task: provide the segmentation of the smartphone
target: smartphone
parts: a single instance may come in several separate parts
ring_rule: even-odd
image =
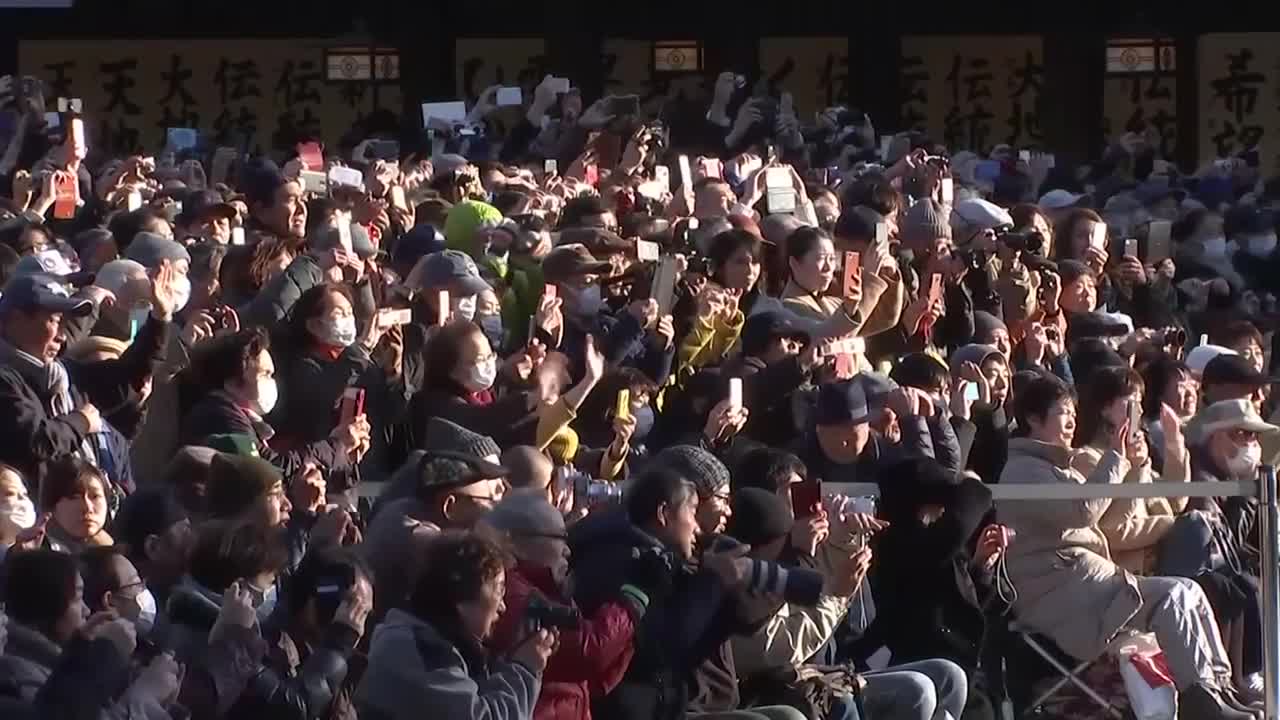
[[[808,478],[800,482],[791,484],[789,490],[794,514],[797,519],[802,519],[811,517],[817,513],[821,506],[822,498],[820,481],[816,478]]]
[[[594,186],[598,184],[599,178],[598,166],[593,163],[584,166],[584,181],[588,184]]]
[[[409,324],[412,320],[412,311],[409,309],[383,309],[378,311],[377,320],[379,327],[387,328],[395,326],[400,326]]]
[[[328,177],[322,172],[310,170],[302,170],[299,175],[306,193],[318,195],[326,195],[328,191]]]
[[[734,409],[739,409],[743,407],[743,386],[741,377],[734,377],[729,379],[729,387],[728,385],[729,394],[728,398],[730,407]]]
[[[448,290],[438,290],[437,299],[437,325],[442,327],[447,324],[450,310],[450,298]]]
[[[553,284],[548,283],[544,285],[543,296],[545,297],[554,299],[557,295],[557,287]]]
[[[233,148],[223,146],[217,149],[214,154],[212,160],[210,181],[213,183],[223,183],[227,180],[232,162],[238,157],[238,152]]]
[[[690,162],[688,155],[678,155],[678,162],[681,186],[683,191],[691,193],[693,185]],[[692,208],[687,209],[691,212]]]
[[[1138,402],[1130,400],[1128,404],[1129,426],[1129,432],[1131,436],[1138,435],[1141,431],[1141,408]]]
[[[766,208],[770,214],[794,213],[797,203],[796,194],[792,182],[791,173],[785,168],[770,168],[765,170],[766,198]]]
[[[615,409],[615,418],[624,420],[630,418],[630,392],[628,388],[622,388],[617,393]]]
[[[978,401],[980,396],[977,383],[970,381],[964,381],[963,393],[963,397],[965,401],[970,403]]]
[[[877,247],[882,246],[888,243],[888,229],[887,224],[883,222],[876,223],[874,243]]]
[[[1137,259],[1141,259],[1139,254],[1138,239],[1134,237],[1124,239],[1123,257],[1132,257]]]
[[[503,86],[498,89],[496,95],[495,99],[497,106],[501,107],[522,105],[523,101],[521,88],[517,86]]]
[[[349,187],[359,189],[363,189],[363,176],[360,171],[353,168],[338,166],[330,168],[328,175],[330,183],[336,186]]]
[[[191,128],[183,128],[171,127],[166,130],[167,149],[176,152],[195,148],[198,143],[198,130]]]
[[[544,162],[544,173],[548,175],[554,175],[558,174],[558,164],[556,159],[546,159]]]
[[[954,195],[954,182],[952,178],[941,178],[939,185],[939,202],[944,205],[949,206],[953,205]]]
[[[658,243],[650,241],[638,240],[636,242],[637,259],[641,262],[656,262],[660,260],[660,249]]]
[[[142,198],[141,193],[135,190],[128,193],[127,197],[126,206],[128,212],[132,212],[141,208],[142,206]]]
[[[73,118],[70,122],[70,129],[69,136],[70,142],[74,156],[82,160],[87,156],[87,144],[83,120],[80,118]]]
[[[936,303],[942,299],[942,277],[940,273],[935,273],[930,276],[929,296],[931,303]]]
[[[882,162],[887,164],[893,139],[893,135],[880,135],[880,157]]]
[[[570,89],[570,82],[568,78],[558,77],[552,76],[550,86],[558,94],[567,93]]]
[[[844,253],[843,284],[843,289],[844,297],[850,297],[854,289],[860,287],[860,253],[850,251]]]
[[[57,100],[57,113],[67,113],[69,110],[69,105],[68,98],[64,97],[58,97]]]
[[[723,179],[723,167],[719,158],[699,158],[699,165],[701,176],[705,178],[714,178]]]
[[[1209,344],[1209,338],[1208,334],[1201,334],[1199,340],[1198,346],[1204,346]]]
[[[70,220],[75,218],[78,202],[78,184],[76,178],[69,174],[64,174],[55,180],[55,191],[54,214],[55,219],[64,220]]]
[[[1149,224],[1147,243],[1147,253],[1146,262],[1155,265],[1171,257],[1171,222],[1164,220],[1154,220]]]
[[[390,189],[391,201],[392,205],[407,210],[408,208],[407,202],[403,186],[398,185],[392,185]]]
[[[305,170],[322,170],[324,165],[322,146],[317,142],[308,142],[306,143],[297,143],[296,150]]]
[[[231,244],[235,246],[243,246],[245,243],[245,231],[243,227],[234,227],[231,231]]]
[[[83,104],[81,98],[70,98],[68,104],[70,112],[77,114],[83,113]]]
[[[1106,245],[1107,229],[1105,223],[1095,223],[1093,226],[1090,240],[1090,244],[1094,247],[1100,249],[1105,249]]]
[[[670,184],[669,169],[667,166],[659,164],[654,167],[654,171],[655,181],[661,185],[666,192],[670,192]]]
[[[670,313],[674,303],[674,294],[677,271],[676,261],[674,257],[669,256],[662,259],[654,276],[650,295],[658,304],[658,317],[660,318]]]
[[[344,392],[342,396],[340,408],[340,424],[348,424],[364,413],[365,391],[363,388],[353,388],[349,387]]]
[[[1031,159],[1031,152],[1028,150],[1019,150],[1019,160],[1024,163],[1030,163]]]

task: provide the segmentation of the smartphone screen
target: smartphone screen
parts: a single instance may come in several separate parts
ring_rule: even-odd
[[[670,313],[674,303],[674,294],[677,270],[675,258],[670,256],[664,258],[659,265],[654,277],[650,295],[658,304],[658,316],[662,317]]]
[[[624,420],[630,418],[630,392],[628,388],[623,388],[618,391],[616,400],[615,413],[615,418]]]
[[[556,175],[558,172],[558,164],[556,159],[546,159],[544,162],[544,173],[548,175]]]
[[[237,246],[241,246],[245,244],[245,232],[243,227],[232,228],[231,244]]]
[[[731,408],[736,409],[740,409],[743,405],[743,386],[741,377],[734,377],[729,379],[729,384],[728,388],[729,392],[729,403]]]
[[[970,381],[965,381],[963,391],[963,397],[968,402],[975,402],[979,400],[980,395],[977,383]]]
[[[821,507],[821,485],[819,480],[815,478],[810,478],[790,485],[790,494],[794,514],[797,519],[813,517]]]
[[[557,295],[557,286],[549,283],[544,285],[543,295],[545,297],[554,299]]]
[[[1103,223],[1095,223],[1093,226],[1090,240],[1090,244],[1097,249],[1106,249],[1107,226]]]

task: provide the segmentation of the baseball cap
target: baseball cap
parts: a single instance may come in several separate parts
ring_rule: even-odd
[[[1216,402],[1203,409],[1188,423],[1187,434],[1189,442],[1197,444],[1202,443],[1214,433],[1223,430],[1240,429],[1258,433],[1270,434],[1280,431],[1280,427],[1265,422],[1257,413],[1251,401],[1242,399],[1233,399]]]
[[[476,264],[470,256],[458,250],[445,250],[429,254],[420,259],[406,280],[406,286],[417,290],[440,289],[450,285],[460,286],[463,290],[472,294],[477,294],[490,289],[489,284],[482,279]]]
[[[60,251],[53,249],[48,249],[21,258],[14,270],[14,275],[47,275],[57,278],[62,282],[78,287],[91,284],[95,278],[93,273],[75,271],[66,258]]]
[[[1185,363],[1189,369],[1198,376],[1203,374],[1209,363],[1221,355],[1237,355],[1236,351],[1219,345],[1205,344],[1193,348],[1187,355]]]
[[[1252,363],[1244,357],[1237,354],[1227,354],[1223,353],[1216,356],[1205,365],[1201,375],[1202,386],[1222,384],[1244,385],[1259,387],[1270,384],[1273,380],[1256,371]]]
[[[236,208],[223,200],[222,196],[218,192],[211,190],[190,192],[183,202],[183,210],[177,220],[180,225],[188,226],[209,217],[223,217],[229,220],[233,218],[238,214]]]
[[[1086,197],[1084,194],[1075,194],[1063,189],[1056,189],[1043,194],[1040,198],[1038,204],[1041,209],[1048,210],[1059,210],[1073,207]]]
[[[26,312],[43,311],[83,316],[92,312],[93,306],[90,300],[82,298],[72,298],[61,278],[45,274],[32,274],[12,277],[4,287],[0,302],[0,312],[11,310],[21,310]]]
[[[568,244],[556,247],[543,259],[542,266],[544,279],[549,283],[559,282],[576,276],[608,273],[613,268],[610,263],[597,260],[583,244]]]
[[[824,384],[819,387],[814,416],[815,423],[820,426],[831,425],[860,424],[868,421],[868,409],[865,395],[861,382],[854,379],[832,383]]]

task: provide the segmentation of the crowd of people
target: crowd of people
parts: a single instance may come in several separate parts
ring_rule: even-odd
[[[492,127],[496,89],[485,92],[464,125],[431,121],[421,134],[371,137],[338,149],[304,137],[293,150],[261,158],[211,144],[122,157],[91,147],[78,112],[51,112],[37,82],[5,80],[16,128],[0,159],[0,713],[7,718],[468,718],[491,720],[848,720],[996,718],[1005,700],[1024,698],[1009,655],[1011,619],[1072,665],[1104,655],[1134,633],[1151,633],[1164,654],[1182,720],[1260,719],[1262,668],[1257,500],[1177,498],[1178,482],[1249,480],[1280,454],[1271,371],[1280,263],[1276,232],[1280,182],[1260,177],[1256,151],[1183,172],[1144,135],[1127,134],[1088,164],[1000,144],[984,154],[944,147],[919,131],[879,135],[866,115],[840,106],[801,120],[790,99],[725,72],[691,123],[642,116],[626,97],[587,101],[548,76],[501,136]],[[992,501],[991,483],[1170,483],[1169,497],[1144,500]],[[878,498],[840,496],[822,483],[878,483]]]

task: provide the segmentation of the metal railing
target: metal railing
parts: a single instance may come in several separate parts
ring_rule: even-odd
[[[1280,507],[1277,496],[1277,480],[1275,467],[1262,466],[1255,481],[1111,484],[1046,484],[1008,483],[988,485],[994,500],[1039,500],[1050,501],[1111,498],[1120,499],[1175,497],[1258,497],[1261,549],[1261,567],[1263,638],[1264,644],[1265,720],[1280,720]],[[879,495],[878,485],[866,483],[823,483],[823,493],[854,497]]]

